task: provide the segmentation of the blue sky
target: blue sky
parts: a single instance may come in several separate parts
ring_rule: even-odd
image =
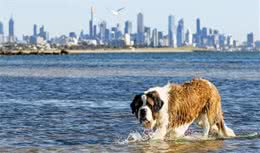
[[[15,21],[15,31],[16,35],[20,36],[23,34],[31,34],[34,22],[40,25],[44,24],[51,36],[65,34],[67,34],[72,31],[79,33],[82,29],[88,33],[88,22],[90,18],[90,7],[95,5],[96,13],[96,23],[105,20],[109,23],[109,26],[113,26],[118,22],[122,23],[127,19],[132,20],[134,31],[136,31],[136,16],[138,12],[143,12],[146,26],[155,27],[167,33],[167,18],[170,13],[176,16],[176,23],[180,18],[184,18],[185,27],[191,29],[194,33],[196,24],[195,19],[200,16],[202,26],[210,27],[218,29],[223,33],[232,34],[234,38],[242,41],[246,40],[246,34],[249,32],[254,32],[256,39],[260,39],[260,0],[180,0],[100,0],[0,0],[0,21],[4,22],[6,34],[8,20],[12,14]],[[109,10],[121,8],[119,7],[126,7],[123,13],[120,17],[116,17],[111,14]]]

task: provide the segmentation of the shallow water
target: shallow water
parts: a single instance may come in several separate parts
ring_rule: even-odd
[[[245,135],[249,133],[260,132],[260,53],[216,53],[140,53],[130,54],[126,53],[108,54],[97,54],[54,56],[0,56],[0,152],[167,152],[171,151],[182,152],[260,152],[260,141],[259,136],[251,136],[226,140],[194,141],[145,141],[127,142],[127,137],[133,132],[137,137],[143,130],[131,112],[129,105],[134,95],[154,86],[164,85],[168,82],[180,83],[195,77],[202,77],[210,80],[218,87],[222,96],[222,103],[227,125],[240,135]]]

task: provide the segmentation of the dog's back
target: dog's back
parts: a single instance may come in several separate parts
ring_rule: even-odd
[[[225,126],[224,121],[223,113],[221,107],[221,98],[217,89],[212,83],[206,80],[202,79],[194,79],[191,81],[185,83],[181,85],[172,85],[172,88],[170,92],[169,105],[169,126],[171,129],[175,129],[184,125],[190,124],[194,121],[198,122],[200,126],[204,129],[203,133],[206,137],[208,135],[211,129],[213,129],[219,133],[219,135],[226,136],[234,136],[234,132],[230,129]]]

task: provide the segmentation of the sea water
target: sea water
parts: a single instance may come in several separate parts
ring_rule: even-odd
[[[33,56],[0,56],[0,152],[131,152],[167,152],[171,151],[180,152],[260,152],[260,141],[258,133],[260,132],[260,52],[197,52],[195,53],[140,53],[90,54],[57,56],[53,55],[43,56],[37,55]],[[214,139],[206,140],[194,139],[202,132],[194,125],[189,128],[192,140],[170,141],[150,140],[130,110],[130,104],[134,96],[153,86],[162,86],[168,83],[181,83],[194,77],[202,77],[211,81],[217,86],[222,97],[222,103],[226,124],[240,136],[232,139]]]

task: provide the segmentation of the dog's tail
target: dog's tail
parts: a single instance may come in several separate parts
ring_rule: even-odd
[[[228,137],[235,137],[236,136],[233,130],[226,126],[223,118],[221,119],[220,120],[217,124],[217,125],[219,132],[218,132],[221,136]]]

